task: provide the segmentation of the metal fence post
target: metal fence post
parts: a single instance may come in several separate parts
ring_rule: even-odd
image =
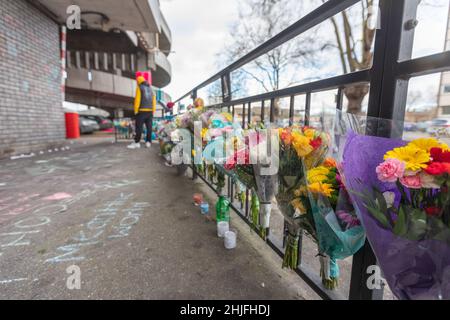
[[[290,97],[290,101],[289,118],[289,124],[291,127],[294,123],[294,115],[295,101],[295,97],[294,95]]]
[[[381,29],[377,30],[371,81],[368,112],[368,117],[387,119],[391,119],[399,123],[396,128],[385,128],[379,123],[373,121],[369,121],[368,126],[369,131],[368,134],[389,137],[401,137],[403,128],[402,124],[404,120],[407,100],[409,78],[400,78],[396,76],[397,69],[395,66],[401,61],[411,59],[413,46],[415,27],[417,23],[416,17],[418,6],[421,0],[380,0]]]
[[[226,103],[232,100],[231,85],[231,77],[229,72],[227,73],[221,77],[222,98],[222,101]]]
[[[310,118],[311,100],[311,92],[309,92],[306,94],[305,105],[305,115],[304,122],[305,126],[309,126],[310,122]]]
[[[191,155],[193,160],[192,163],[192,180],[196,180],[198,177],[198,175],[194,161],[194,159],[193,155]],[[197,89],[193,89],[191,97],[192,96],[193,103],[195,103],[195,101],[197,98]],[[195,145],[194,142],[194,138],[193,136],[191,143],[191,147],[193,151],[195,149],[193,149]]]
[[[375,117],[372,119],[368,119],[367,134],[371,135],[391,137],[401,137],[403,128],[392,131],[393,127],[382,126],[378,118],[403,121],[405,113],[409,79],[398,79],[395,74],[396,70],[395,66],[398,61],[411,58],[414,35],[414,28],[407,28],[411,21],[415,21],[419,0],[380,0],[381,29],[377,30],[371,81],[371,87],[369,100],[368,117]],[[370,245],[368,240],[360,251],[354,255],[353,260],[349,299],[353,300],[382,299],[383,295],[383,289],[369,289],[367,283],[369,276],[366,269],[372,265],[377,265],[377,260]]]

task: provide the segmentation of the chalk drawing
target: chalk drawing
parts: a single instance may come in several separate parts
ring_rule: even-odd
[[[0,233],[0,238],[3,237],[13,237],[16,239],[3,244],[0,243],[0,247],[4,248],[7,247],[25,246],[29,246],[31,242],[30,240],[24,240],[25,237],[30,234],[35,234],[40,232],[40,230],[35,230],[31,231],[12,232],[8,233]]]
[[[66,253],[60,255],[53,258],[48,259],[44,262],[55,263],[73,261],[81,261],[85,259],[85,257],[83,256],[73,256],[76,254],[80,251],[82,247],[98,244],[98,240],[93,242],[89,242],[73,244],[63,246],[58,248],[59,249],[56,250],[61,251]]]
[[[105,230],[103,229],[104,230],[100,230],[96,233],[91,236],[86,236],[86,235],[85,231],[81,230],[78,235],[77,235],[72,238],[74,241],[81,242],[89,242],[93,240],[97,239],[103,234]]]
[[[44,200],[55,201],[62,200],[70,198],[73,196],[67,193],[56,193],[52,195],[44,198]]]
[[[100,238],[105,235],[104,240],[128,237],[133,226],[137,224],[144,211],[151,204],[142,202],[136,203],[131,207],[123,210],[119,210],[135,195],[120,193],[116,199],[107,202],[99,209],[95,210],[96,215],[91,220],[86,223],[85,227],[74,235],[71,240],[77,242],[68,245],[64,245],[57,248],[57,252],[64,252],[57,256],[46,260],[45,262],[52,263],[56,263],[72,261],[83,261],[86,257],[80,251],[83,247],[102,243]],[[106,231],[120,212],[124,214],[120,219],[117,225],[110,228],[115,232],[112,235],[106,236]]]
[[[118,226],[113,226],[113,229],[116,233],[111,235],[107,239],[112,239],[121,238],[129,236],[129,233],[133,226],[138,223],[145,209],[151,205],[148,203],[135,203],[132,208],[124,210],[128,214],[122,218]]]
[[[39,214],[43,212],[46,216],[50,215],[54,215],[62,213],[68,210],[68,206],[64,204],[56,204],[52,205],[49,205],[41,207],[33,211],[33,214]]]
[[[48,217],[31,217],[19,221],[14,224],[15,227],[20,229],[21,228],[27,229],[28,228],[34,228],[43,226],[49,224],[52,220]],[[35,222],[31,224],[30,223],[30,222]]]
[[[29,175],[34,176],[48,175],[60,171],[66,171],[71,170],[71,169],[67,167],[59,166],[48,163],[45,163],[40,165],[29,168],[25,168],[25,170]]]
[[[27,281],[29,279],[27,278],[19,278],[17,279],[1,280],[0,279],[0,284],[9,284],[17,282]]]

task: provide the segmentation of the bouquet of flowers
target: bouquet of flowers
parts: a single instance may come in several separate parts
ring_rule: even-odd
[[[401,299],[450,299],[450,194],[448,190],[450,183],[450,149],[447,145],[434,138],[422,138],[407,142],[400,140],[357,135],[351,132],[347,138],[344,153],[344,170],[348,187],[364,224],[370,242],[388,283],[395,295]]]
[[[328,149],[328,139],[326,135],[319,131],[309,127],[292,126],[290,127],[279,129],[280,150],[279,161],[279,170],[278,174],[279,182],[279,186],[276,198],[279,208],[283,215],[288,226],[287,244],[284,257],[283,267],[293,269],[297,268],[298,264],[298,243],[301,232],[303,230],[312,236],[315,241],[317,241],[317,235],[311,206],[308,195],[306,178],[304,172],[304,166],[309,170],[318,164],[323,162]]]
[[[160,152],[162,156],[166,158],[166,160],[170,160],[170,154],[173,148],[173,143],[171,140],[171,134],[176,128],[176,124],[172,121],[165,121],[160,124],[160,125],[157,132],[158,132],[158,136],[160,147]]]
[[[243,136],[238,135],[234,137],[234,153],[227,160],[224,166],[225,170],[238,181],[243,184],[249,189],[253,189],[252,198],[252,221],[255,226],[258,225],[262,235],[264,235],[266,230],[270,225],[271,202],[274,197],[277,183],[277,174],[267,175],[264,169],[267,165],[259,162],[258,150],[267,148],[267,138],[259,131],[252,129],[243,133]],[[252,163],[251,159],[257,159],[256,163]],[[244,141],[239,143],[239,138]],[[256,214],[256,209],[258,212],[258,218]],[[258,202],[255,201],[257,196]]]
[[[339,267],[337,263],[337,259],[343,259],[356,253],[363,245],[365,241],[365,232],[356,214],[344,184],[339,173],[335,159],[331,158],[327,158],[321,165],[307,171],[307,186],[309,197],[311,210],[314,220],[319,249],[319,253],[321,266],[321,275],[324,286],[328,289],[334,289],[338,286],[339,272]]]

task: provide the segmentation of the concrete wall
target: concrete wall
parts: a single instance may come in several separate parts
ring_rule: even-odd
[[[13,154],[35,151],[60,143],[65,137],[64,113],[62,107],[59,26],[24,0],[0,0],[0,158]]]

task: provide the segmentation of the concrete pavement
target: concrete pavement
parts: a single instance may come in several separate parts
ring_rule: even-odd
[[[202,189],[199,182],[194,183],[186,177],[177,177],[175,169],[164,166],[156,145],[150,150],[145,149],[130,151],[122,144],[108,142],[25,159],[0,161],[0,299],[299,299],[316,297],[294,273],[281,270],[281,260],[273,253],[239,221],[235,222],[240,230],[237,249],[230,251],[224,249],[222,241],[217,238],[215,223],[204,218],[192,204],[192,194]],[[81,289],[69,290],[67,284],[77,287],[74,275],[81,271]]]

